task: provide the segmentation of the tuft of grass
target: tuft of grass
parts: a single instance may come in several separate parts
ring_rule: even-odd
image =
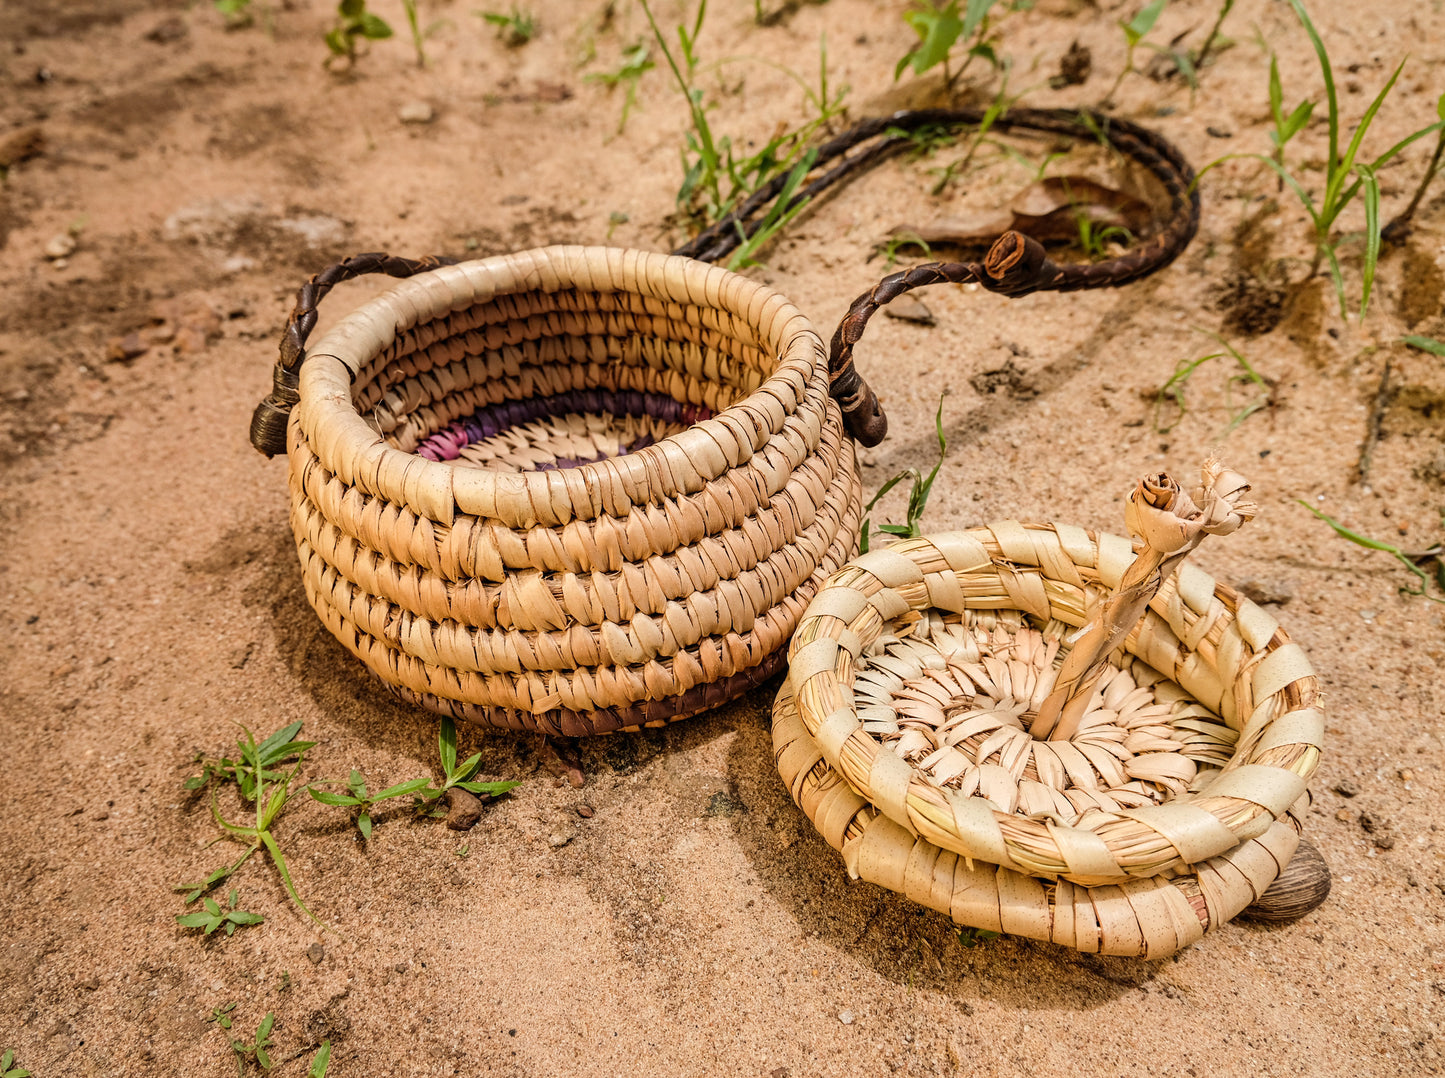
[[[1154,414],[1154,427],[1158,433],[1163,434],[1173,430],[1188,412],[1185,393],[1189,380],[1200,367],[1217,359],[1232,358],[1239,369],[1230,375],[1225,387],[1226,407],[1231,409],[1230,419],[1222,434],[1227,435],[1252,415],[1269,405],[1273,390],[1270,381],[1260,374],[1244,356],[1219,334],[1200,330],[1220,344],[1223,350],[1199,357],[1180,361],[1168,380],[1161,386],[1156,395]],[[1242,385],[1251,385],[1257,388],[1256,396],[1236,410],[1231,400],[1232,388]],[[1162,422],[1163,411],[1170,406],[1178,410],[1172,420],[1166,424]]]
[[[684,177],[676,201],[679,216],[699,231],[725,216],[749,196],[776,176],[791,174],[805,154],[811,137],[841,113],[847,86],[835,91],[829,86],[826,39],[820,40],[818,81],[816,89],[789,68],[778,68],[801,86],[810,116],[799,127],[774,134],[756,153],[743,155],[732,137],[714,132],[704,91],[697,83],[704,68],[697,47],[707,11],[707,0],[701,0],[690,26],[685,22],[676,26],[677,50],[675,55],[647,0],[639,0],[652,32],[678,87],[688,103],[691,127],[685,136],[682,158]],[[776,203],[787,206],[782,198]]]
[[[891,236],[876,250],[885,257],[886,265],[891,267],[899,262],[899,252],[906,248],[917,248],[923,258],[932,259],[932,248],[916,231],[901,231]]]
[[[585,82],[598,83],[612,89],[620,85],[625,88],[624,102],[617,130],[618,136],[623,133],[631,111],[635,106],[638,85],[643,74],[656,66],[651,57],[650,50],[645,43],[639,43],[623,52],[619,67],[613,71],[592,73],[583,77]]]
[[[1133,234],[1128,228],[1118,225],[1101,225],[1086,212],[1080,209],[1075,211],[1075,220],[1078,231],[1078,239],[1079,247],[1090,261],[1100,261],[1112,256],[1108,246],[1115,243],[1126,246],[1134,240]]]
[[[935,427],[939,450],[938,459],[926,479],[917,467],[910,466],[894,475],[881,486],[864,508],[864,517],[860,530],[860,554],[868,552],[871,538],[876,534],[885,534],[901,538],[917,538],[921,533],[919,523],[927,505],[933,485],[946,456],[947,444],[942,425],[943,399],[949,394],[946,389],[940,396],[935,422]],[[911,481],[905,524],[883,524],[874,532],[871,526],[871,513],[879,501],[896,486],[905,480]]]
[[[387,39],[394,35],[390,25],[367,9],[366,0],[340,0],[333,28],[326,34],[324,40],[331,54],[325,62],[329,68],[336,60],[346,59],[348,69],[354,66],[361,53],[358,43]]]
[[[1425,597],[1428,601],[1445,604],[1445,548],[1438,543],[1426,550],[1414,553],[1406,552],[1397,545],[1368,537],[1347,528],[1338,521],[1301,499],[1296,499],[1298,503],[1327,524],[1339,537],[1366,549],[1389,553],[1417,579],[1416,587],[1400,586],[1400,594]],[[1439,598],[1428,593],[1431,582],[1442,594]],[[1441,520],[1445,523],[1445,513]]]
[[[264,916],[238,909],[238,892],[233,887],[228,894],[228,909],[224,910],[212,899],[206,896],[202,899],[203,909],[187,914],[177,915],[175,919],[180,926],[190,928],[202,928],[206,937],[222,927],[228,937],[232,936],[237,928],[264,923]]]
[[[539,31],[539,22],[531,12],[524,12],[517,5],[513,5],[509,13],[489,11],[475,11],[474,13],[496,29],[498,38],[509,48],[519,48],[532,40]]]
[[[459,765],[456,760],[456,730],[454,722],[449,717],[442,717],[438,735],[439,753],[443,771],[443,783],[438,787],[429,787],[418,791],[419,798],[425,802],[436,801],[449,789],[456,787],[476,795],[493,797],[503,795],[519,785],[519,781],[482,782],[473,778],[480,766],[481,752],[474,753]],[[437,809],[432,814],[444,816],[443,810]]]
[[[786,182],[762,219],[750,233],[739,221],[736,226],[742,241],[725,264],[727,269],[736,271],[760,264],[753,256],[809,204],[810,199],[804,198],[793,202],[794,196],[816,160],[816,150],[810,148],[791,170]]]
[[[1346,238],[1335,233],[1343,210],[1358,198],[1364,206],[1362,288],[1357,316],[1363,319],[1367,311],[1381,248],[1379,170],[1413,142],[1432,133],[1445,137],[1445,96],[1436,107],[1441,118],[1404,138],[1368,163],[1360,158],[1361,145],[1376,116],[1398,80],[1406,61],[1402,60],[1360,118],[1343,149],[1340,107],[1329,53],[1301,0],[1288,0],[1313,44],[1325,88],[1328,135],[1324,190],[1313,196],[1284,160],[1285,145],[1304,128],[1316,110],[1316,101],[1307,98],[1286,115],[1283,106],[1284,97],[1276,58],[1271,55],[1269,94],[1274,130],[1269,134],[1274,147],[1272,155],[1236,154],[1217,159],[1198,173],[1201,177],[1219,163],[1242,156],[1262,161],[1295,195],[1311,220],[1315,249],[1308,277],[1312,278],[1326,265],[1333,282],[1342,317],[1348,317],[1349,307],[1338,251]]]

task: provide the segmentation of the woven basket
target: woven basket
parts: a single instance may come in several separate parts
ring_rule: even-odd
[[[486,725],[572,736],[661,724],[717,705],[762,680],[781,665],[784,646],[820,583],[856,550],[860,498],[854,451],[829,390],[825,349],[805,317],[781,295],[736,274],[685,258],[596,247],[552,247],[428,270],[409,278],[345,318],[306,350],[288,433],[292,522],[309,600],[332,633],[403,699]]]
[[[920,769],[895,750],[890,731],[930,708],[960,707],[959,688],[993,684],[995,697],[1038,701],[1037,672],[1045,668],[1066,628],[1084,625],[1087,610],[1118,586],[1135,555],[1129,540],[1068,525],[1008,523],[900,543],[856,559],[827,582],[803,617],[790,648],[789,679],[774,708],[774,746],[779,769],[794,798],[854,873],[947,914],[960,924],[1052,941],[1084,951],[1151,957],[1166,956],[1235,916],[1268,889],[1299,843],[1298,825],[1291,814],[1318,762],[1323,728],[1315,676],[1303,653],[1262,609],[1187,564],[1162,586],[1125,644],[1114,696],[1103,688],[1103,705],[1138,716],[1129,747],[1109,752],[1102,727],[1038,750],[1004,718],[979,717],[964,748],[941,746]],[[966,778],[942,783],[950,750],[972,757]],[[979,640],[996,643],[1010,661],[979,656]],[[1033,641],[1010,653],[1009,640]]]

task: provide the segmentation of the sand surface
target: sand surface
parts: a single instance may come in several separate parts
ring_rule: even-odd
[[[1443,606],[1397,593],[1410,579],[1394,560],[1342,542],[1295,502],[1302,498],[1362,532],[1421,551],[1442,538],[1442,360],[1397,343],[1407,333],[1445,337],[1445,185],[1424,200],[1413,239],[1384,253],[1368,318],[1341,318],[1326,280],[1304,283],[1311,247],[1305,214],[1255,161],[1232,161],[1204,177],[1202,231],[1177,265],[1127,290],[1006,300],[950,286],[921,293],[935,326],[877,318],[857,355],[890,410],[892,436],[864,457],[864,488],[934,456],[932,418],[942,389],[949,454],[924,522],[933,531],[1010,517],[1122,530],[1122,498],[1137,475],[1166,467],[1187,481],[1214,447],[1254,479],[1264,512],[1247,530],[1199,550],[1201,568],[1254,590],[1313,659],[1328,695],[1328,741],[1306,827],[1336,876],[1328,904],[1293,926],[1230,925],[1164,962],[1101,958],[1007,937],[966,949],[947,919],[855,881],[787,797],[770,760],[770,688],[673,728],[581,744],[586,786],[576,790],[546,769],[541,739],[462,730],[462,752],[481,751],[483,777],[523,782],[465,835],[393,808],[365,843],[342,811],[298,798],[274,829],[321,931],[289,902],[277,873],[258,857],[233,878],[243,907],[267,919],[228,938],[178,928],[176,881],[198,879],[240,848],[221,844],[205,798],[182,789],[197,754],[225,751],[243,723],[261,732],[304,721],[306,781],[362,771],[373,789],[437,770],[435,717],[398,704],[332,639],[306,604],[287,522],[284,461],[262,459],[245,440],[295,288],[309,273],[358,250],[482,255],[558,242],[605,242],[666,251],[685,237],[671,225],[687,115],[663,65],[643,76],[625,132],[617,132],[625,93],[590,81],[648,33],[635,5],[536,0],[540,34],[511,49],[463,3],[421,0],[430,66],[416,68],[399,2],[373,0],[401,36],[374,45],[349,76],[322,69],[334,4],[257,1],[258,24],[229,32],[209,5],[160,0],[5,0],[0,7],[0,139],[37,126],[44,143],[10,166],[0,196],[0,1039],[34,1075],[228,1075],[235,1067],[212,1010],[234,1002],[234,1033],[246,1036],[273,1011],[274,1075],[302,1075],[323,1039],[333,1044],[331,1075],[1391,1075],[1441,1072],[1445,1005],[1445,835],[1441,835]],[[802,91],[770,62],[815,77],[820,36],[854,118],[927,96],[891,71],[913,39],[896,3],[832,0],[755,27],[752,4],[715,1],[698,47],[705,60],[745,57],[704,73],[715,130],[752,142],[805,117]],[[941,196],[928,191],[959,149],[885,166],[800,218],[752,273],[792,297],[826,337],[853,298],[889,268],[871,253],[893,227],[1005,207],[1031,175],[988,146]],[[1310,45],[1284,3],[1240,0],[1199,89],[1131,74],[1116,93],[1116,112],[1158,128],[1199,165],[1228,152],[1269,152],[1268,47],[1277,51],[1288,107],[1323,90]],[[1438,3],[1317,3],[1351,126],[1403,56],[1412,56],[1365,145],[1371,156],[1432,120],[1445,73],[1445,16]],[[1027,104],[1098,104],[1125,60],[1118,21],[1139,5],[1045,0],[999,26]],[[1226,429],[1251,392],[1223,359],[1197,369],[1182,422],[1160,434],[1153,398],[1179,362],[1220,350],[1203,331],[1221,332],[1273,386],[1272,405]],[[1434,143],[1426,138],[1380,174],[1386,219],[1408,202]],[[1216,6],[1177,2],[1149,38],[1199,46]],[[1054,91],[1046,84],[1074,40],[1093,51],[1089,80]],[[1317,189],[1327,140],[1322,120],[1289,148]],[[1368,476],[1356,474],[1386,362],[1392,370]],[[352,310],[382,285],[338,288],[323,316]],[[1359,294],[1360,244],[1343,245],[1345,281]],[[53,238],[74,234],[68,258],[46,257]],[[1082,149],[1079,169],[1109,169]]]

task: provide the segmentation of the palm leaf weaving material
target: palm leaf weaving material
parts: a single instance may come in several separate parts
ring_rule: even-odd
[[[1263,893],[1295,852],[1299,829],[1290,814],[1317,764],[1323,731],[1316,678],[1305,656],[1266,612],[1187,564],[1162,583],[1088,698],[1089,706],[1073,731],[1028,731],[1059,678],[1067,636],[1123,581],[1135,557],[1129,540],[1068,525],[1006,523],[901,543],[857,558],[828,582],[805,614],[791,645],[789,680],[775,707],[774,743],[779,768],[795,799],[857,875],[904,893],[968,925],[1049,940],[1093,952],[1155,956],[1171,953],[1233,917]]]
[[[409,278],[342,321],[308,349],[288,434],[292,519],[309,600],[333,633],[402,697],[441,712],[502,727],[578,735],[660,723],[716,705],[770,675],[816,587],[856,550],[860,498],[853,448],[828,393],[826,351],[808,321],[783,296],[737,275],[680,257],[603,248],[557,247],[443,267]]]

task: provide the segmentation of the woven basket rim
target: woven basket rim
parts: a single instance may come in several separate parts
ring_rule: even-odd
[[[441,523],[450,524],[456,512],[484,516],[516,528],[594,518],[604,510],[596,491],[623,473],[642,479],[650,472],[672,473],[676,491],[689,493],[731,468],[720,446],[738,446],[746,458],[765,444],[807,397],[809,385],[826,365],[824,344],[804,314],[777,290],[717,266],[676,255],[603,246],[556,245],[444,266],[404,279],[337,322],[310,349],[300,375],[300,400],[292,419],[303,426],[319,457],[347,483]],[[674,302],[706,302],[757,327],[760,347],[779,356],[775,370],[752,392],[712,417],[628,455],[545,472],[505,473],[438,462],[393,448],[357,413],[350,390],[355,373],[398,335],[427,320],[505,295],[533,291],[553,292],[568,288],[631,293]],[[676,474],[679,451],[694,470],[691,476]],[[766,405],[772,421],[760,422],[759,402]]]
[[[909,610],[1013,609],[1083,625],[1086,590],[1066,577],[1114,589],[1133,556],[1129,539],[1063,524],[1005,522],[901,542],[856,558],[828,580],[804,613],[789,648],[790,680],[805,727],[817,741],[829,765],[885,816],[944,848],[1024,873],[1093,884],[1134,879],[1215,857],[1264,832],[1299,799],[1318,762],[1323,726],[1313,668],[1272,617],[1205,573],[1186,564],[1150,604],[1151,613],[1127,639],[1124,650],[1153,666],[1241,733],[1234,757],[1203,789],[1156,807],[1108,813],[1086,831],[1057,821],[1021,817],[937,786],[862,727],[850,691],[859,658],[890,620]],[[1182,667],[1164,668],[1150,659],[1155,637],[1168,633],[1203,644]],[[1229,696],[1214,702],[1184,684],[1212,671],[1228,678],[1238,700],[1252,702],[1249,715],[1232,714]],[[991,580],[1003,582],[993,602],[964,601],[966,588]],[[1053,587],[1056,602],[1045,594],[1045,581]]]

